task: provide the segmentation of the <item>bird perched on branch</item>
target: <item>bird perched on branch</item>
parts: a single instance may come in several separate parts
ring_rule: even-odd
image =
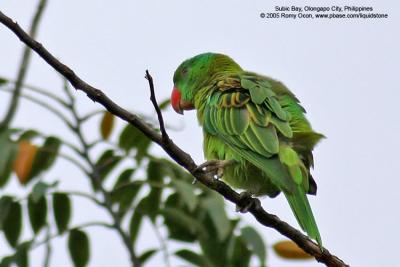
[[[246,194],[257,196],[266,195],[274,197],[283,192],[301,228],[322,247],[321,237],[309,203],[306,194],[316,194],[317,186],[310,172],[313,165],[313,156],[312,151],[315,146],[324,136],[314,131],[305,116],[305,111],[293,93],[282,83],[266,76],[244,70],[234,61],[226,55],[213,53],[204,53],[186,60],[176,69],[173,79],[174,85],[171,97],[171,104],[176,112],[182,114],[184,110],[196,109],[198,121],[203,128],[204,138],[204,153],[207,161],[199,167],[205,170],[217,170],[217,174],[227,183],[233,187],[245,190]]]

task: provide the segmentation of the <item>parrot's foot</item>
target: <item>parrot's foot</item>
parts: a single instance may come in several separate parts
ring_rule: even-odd
[[[224,168],[227,166],[234,164],[236,162],[233,160],[210,160],[201,164],[196,168],[195,172],[201,172],[209,174],[213,174],[213,175],[216,179],[220,179],[223,175]]]
[[[253,207],[253,206],[256,208],[261,207],[261,204],[259,199],[255,198],[253,198],[251,193],[246,191],[240,193],[240,198],[239,202],[236,206],[236,212],[238,212],[245,213],[249,211],[249,209]]]

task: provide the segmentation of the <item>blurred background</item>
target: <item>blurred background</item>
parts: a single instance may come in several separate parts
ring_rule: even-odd
[[[261,19],[260,12],[273,12],[276,5],[292,5],[282,1],[197,1],[71,1],[49,1],[36,38],[55,56],[70,67],[84,80],[102,90],[113,100],[126,109],[156,118],[149,97],[148,83],[144,78],[146,68],[152,73],[159,101],[168,98],[172,89],[173,70],[185,59],[202,52],[218,52],[230,55],[245,69],[268,75],[285,83],[301,101],[315,130],[327,136],[314,151],[315,167],[313,174],[318,184],[318,194],[310,200],[326,247],[352,266],[391,266],[397,261],[400,217],[398,206],[400,199],[399,155],[400,143],[398,136],[400,129],[398,105],[400,94],[397,80],[400,60],[398,27],[400,4],[396,1],[352,1],[352,6],[373,6],[374,12],[390,14],[388,19],[344,19],[340,20],[294,19]],[[169,108],[164,113],[171,138],[199,163],[204,161],[202,153],[202,133],[193,111],[182,117]],[[129,266],[128,257],[118,237],[112,232],[90,227],[91,245],[91,266]],[[22,101],[13,125],[22,125],[75,140],[59,120],[36,105]],[[0,76],[15,79],[24,46],[7,28],[0,24]],[[34,53],[26,82],[47,89],[56,94],[61,93],[62,81],[59,75]],[[47,176],[61,181],[60,186],[67,189],[79,188],[90,191],[90,185],[81,173],[59,159]],[[27,29],[36,6],[36,1],[18,1],[2,0],[0,10]],[[281,195],[275,199],[263,198],[262,203],[266,210],[277,215],[294,226],[298,227],[285,198]],[[75,200],[72,222],[78,223],[90,218],[103,218],[108,216],[84,200]],[[51,266],[70,266],[64,238],[55,239]],[[268,246],[283,238],[276,231],[262,227],[247,213],[242,218],[260,230]],[[296,262],[285,261],[270,253],[267,266],[321,266],[314,261]],[[100,107],[81,92],[76,92],[78,109],[83,112]],[[157,242],[153,234],[139,236],[139,247],[146,248]],[[296,5],[333,6],[341,3],[329,1],[296,1]],[[23,194],[24,190],[13,178],[3,192]],[[0,114],[4,114],[10,99],[9,94],[0,91]],[[98,119],[85,128],[89,138],[98,136]],[[44,249],[40,248],[31,253],[32,266],[38,266]],[[11,251],[3,237],[0,237],[0,258]],[[164,266],[161,253],[152,259],[150,266]],[[165,157],[163,150],[153,146],[154,153]],[[234,206],[227,202],[229,213],[234,214]],[[174,260],[172,266],[182,266],[182,261]],[[30,228],[24,227],[24,236],[29,236]]]

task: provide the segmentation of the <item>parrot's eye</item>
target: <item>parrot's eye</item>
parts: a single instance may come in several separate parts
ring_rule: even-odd
[[[184,76],[188,73],[188,69],[187,68],[183,68],[181,72],[183,76],[184,74]]]

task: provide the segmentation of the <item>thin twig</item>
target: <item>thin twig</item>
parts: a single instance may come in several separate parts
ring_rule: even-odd
[[[159,225],[158,227],[155,223],[151,223],[152,226],[157,238],[159,241],[163,254],[164,262],[166,267],[171,267],[171,265],[169,257],[170,256],[167,244],[159,229]]]
[[[70,128],[73,126],[72,125],[68,119],[63,114],[63,113],[52,106],[43,101],[40,100],[30,95],[20,93],[19,96],[20,97],[30,101],[31,102],[36,104],[46,109],[55,115],[64,122],[65,122],[68,127]],[[12,89],[6,88],[0,88],[0,90],[5,92],[12,93],[13,91]]]
[[[95,116],[100,114],[104,114],[104,110],[97,110],[90,112],[87,114],[81,117],[81,121],[84,122]]]
[[[69,232],[74,229],[80,229],[95,226],[99,226],[113,229],[113,225],[108,223],[102,222],[87,222],[89,223],[84,223],[70,228],[61,233],[57,233],[48,235],[44,238],[44,240],[38,242],[34,244],[33,244],[31,248],[34,249],[42,245],[46,244],[53,239],[61,236],[68,232]]]
[[[30,60],[32,50],[25,46],[19,69],[12,98],[3,120],[0,123],[0,131],[8,127],[10,123],[14,117],[17,110],[19,99],[26,74]],[[44,12],[45,7],[48,0],[40,0],[38,5],[34,16],[32,20],[30,29],[29,34],[32,38],[35,38],[40,20]]]
[[[24,83],[22,86],[23,88],[39,94],[49,98],[55,101],[65,107],[68,107],[68,105],[62,98],[57,95],[52,93],[49,91],[39,87],[29,84]],[[17,82],[16,80],[8,79],[9,82],[15,85]]]
[[[50,260],[52,252],[51,242],[50,241],[46,243],[45,257],[43,265],[43,267],[49,267],[50,265]],[[48,225],[47,224],[46,234],[46,238],[49,238],[51,234],[50,230],[50,226]]]
[[[89,173],[89,172],[79,161],[68,155],[63,153],[58,153],[58,155],[59,157],[64,159],[75,165],[77,167],[85,174],[88,175]]]
[[[154,85],[153,79],[148,70],[146,70],[145,78],[148,80],[150,91],[150,99],[152,103],[157,114],[158,119],[161,133],[162,134],[163,142],[166,142],[169,138],[169,137],[166,131],[162,114],[157,102],[155,94]]]
[[[201,172],[196,171],[197,167],[191,156],[174,144],[172,140],[163,138],[158,132],[154,130],[144,121],[138,116],[127,111],[115,103],[100,90],[88,84],[75,74],[72,69],[62,63],[40,44],[23,31],[12,19],[0,12],[0,22],[17,35],[21,41],[38,53],[44,60],[58,72],[62,74],[72,85],[76,89],[85,92],[90,99],[101,104],[111,113],[134,126],[153,141],[161,146],[167,154],[188,171],[200,182],[211,189],[220,193],[226,199],[236,204],[240,203],[240,195],[223,182]],[[333,255],[325,248],[321,251],[319,246],[299,231],[274,215],[267,212],[260,206],[252,205],[249,211],[262,225],[273,228],[292,240],[305,251],[315,257],[319,261],[328,266],[349,266],[339,258]]]
[[[98,205],[104,207],[104,203],[99,200],[91,195],[87,193],[79,191],[66,191],[65,190],[61,191],[51,192],[51,194],[58,193],[62,193],[74,196],[82,197],[92,201]]]

